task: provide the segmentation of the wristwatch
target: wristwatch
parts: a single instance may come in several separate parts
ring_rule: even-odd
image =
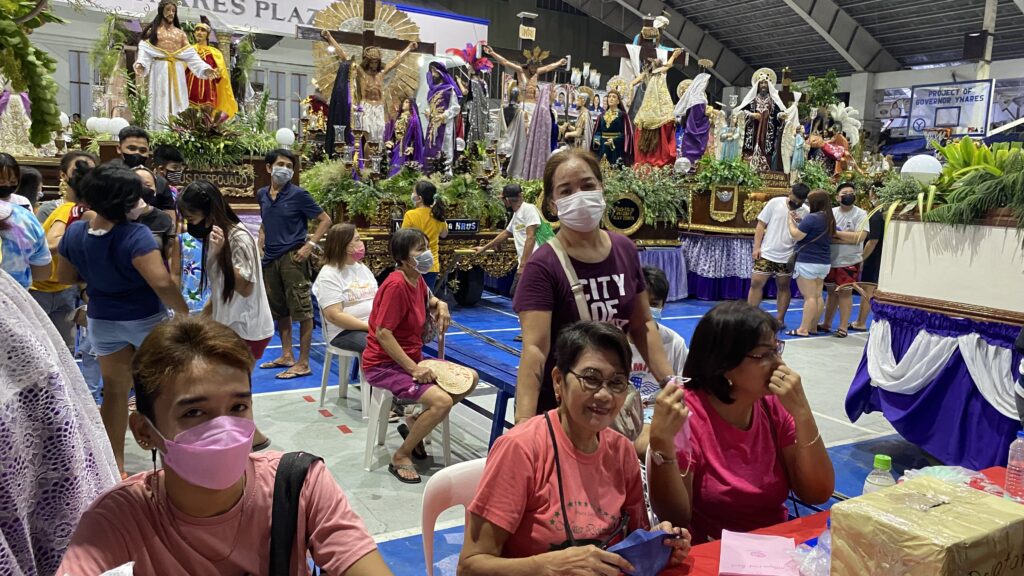
[[[652,450],[650,446],[648,446],[647,451],[647,457],[653,464],[657,466],[661,466],[667,463],[675,462],[678,460],[674,457],[668,458],[660,452]]]

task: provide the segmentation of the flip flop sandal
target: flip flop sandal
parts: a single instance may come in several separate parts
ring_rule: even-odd
[[[413,458],[421,460],[426,459],[428,455],[422,441],[417,444],[417,446],[413,448],[412,454]],[[398,431],[404,441],[409,436],[410,431],[407,425],[403,423],[398,426]]]
[[[409,464],[401,464],[397,465],[389,462],[388,471],[400,481],[400,482],[408,484],[417,484],[422,482],[421,478],[413,465]],[[417,474],[415,478],[409,478],[403,477],[400,473],[400,471],[413,472]]]
[[[310,376],[312,373],[312,371],[307,369],[307,371],[299,373],[286,370],[280,373],[275,376],[276,379],[288,380],[303,377]]]
[[[265,362],[259,365],[260,370],[261,369],[290,368],[296,364],[293,362],[291,363],[276,361]]]
[[[865,332],[867,331],[867,327],[859,327],[855,325],[851,324],[848,329],[849,332]]]
[[[802,338],[806,338],[811,336],[811,334],[800,334],[795,330],[790,330],[785,333],[785,335],[795,337]]]
[[[826,327],[826,326],[822,324],[818,324],[817,327],[817,332],[829,333],[831,331],[830,327]]]
[[[847,331],[842,329],[840,329],[835,332],[834,336],[837,338],[846,338],[848,335]]]

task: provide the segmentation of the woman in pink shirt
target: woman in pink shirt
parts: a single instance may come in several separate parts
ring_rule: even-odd
[[[463,576],[491,575],[596,574],[616,576],[622,571],[633,573],[633,567],[623,557],[602,549],[638,528],[649,528],[638,461],[631,441],[609,428],[623,404],[630,386],[628,369],[631,353],[625,334],[612,324],[600,322],[578,322],[563,329],[556,344],[557,363],[552,372],[558,408],[527,420],[497,440],[488,457],[485,471],[472,504],[458,571]],[[656,528],[681,536],[665,543],[673,548],[673,561],[680,562],[689,550],[689,534],[665,521]]]
[[[775,338],[782,326],[773,316],[744,302],[729,302],[718,305],[700,320],[692,338],[683,374],[691,379],[683,390],[670,383],[658,397],[651,434],[650,451],[652,465],[648,470],[651,504],[658,517],[690,527],[695,543],[719,539],[723,529],[747,532],[786,521],[785,502],[791,490],[803,501],[814,504],[825,503],[834,491],[834,471],[802,387],[801,376],[782,361],[783,343]],[[690,433],[689,446],[676,446],[674,437],[688,417]]]
[[[240,574],[265,575],[270,573],[270,537],[276,473],[282,454],[273,452],[250,454],[253,435],[251,377],[252,355],[246,343],[228,327],[211,321],[185,317],[158,326],[148,335],[135,355],[132,366],[139,410],[131,415],[130,424],[136,441],[145,450],[161,453],[163,469],[134,475],[96,500],[81,518],[57,575],[92,576],[134,561],[134,573],[191,576]],[[310,465],[299,496],[296,533],[289,564],[291,575],[308,574],[306,551],[327,574],[353,576],[390,575],[370,535],[321,460]]]

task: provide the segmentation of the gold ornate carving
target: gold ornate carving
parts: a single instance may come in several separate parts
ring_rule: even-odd
[[[743,216],[745,221],[752,224],[757,218],[757,217],[766,204],[766,201],[760,201],[748,199],[744,203],[744,207]]]
[[[229,198],[253,198],[255,191],[255,174],[254,167],[250,164],[243,164],[231,167],[227,167],[217,170],[199,170],[187,169],[182,176],[182,188],[197,180],[206,180],[216,185],[221,191],[223,195]]]
[[[938,299],[887,292],[878,290],[874,296],[879,302],[915,308],[952,317],[963,317],[978,321],[995,322],[1017,326],[1024,325],[1024,313],[1013,311]]]
[[[677,247],[682,244],[678,240],[660,239],[652,239],[650,240],[636,240],[634,242],[637,247]]]
[[[713,220],[720,222],[730,222],[734,220],[738,210],[740,193],[738,187],[734,186],[716,186],[711,198],[710,215]]]
[[[639,230],[644,224],[644,206],[639,197],[631,193],[622,193],[618,199],[610,204],[606,210],[603,219],[604,228],[618,232],[627,236],[631,236]],[[616,220],[622,220],[633,223],[624,228],[620,228],[613,223]],[[625,200],[632,203],[635,206],[618,206],[619,200]]]
[[[441,271],[466,271],[478,266],[491,276],[502,277],[514,271],[518,265],[518,257],[512,242],[505,242],[498,246],[497,250],[476,254],[474,248],[494,238],[498,231],[484,231],[479,234],[467,237],[441,239],[439,243],[439,263]],[[388,228],[372,228],[358,231],[366,247],[364,262],[374,274],[378,275],[395,264],[390,254],[389,243],[391,235]]]
[[[741,228],[696,224],[690,224],[682,227],[684,232],[695,231],[704,232],[743,235],[754,235],[754,229],[750,228]]]

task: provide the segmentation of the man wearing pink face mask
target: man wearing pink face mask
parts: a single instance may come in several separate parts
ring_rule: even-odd
[[[371,270],[361,262],[365,255],[366,248],[353,224],[334,224],[329,230],[326,237],[323,266],[312,288],[325,321],[323,328],[325,337],[334,347],[361,354],[367,348],[368,322],[374,298],[378,290],[378,284]]]
[[[132,368],[138,399],[138,411],[131,416],[131,430],[141,448],[160,455],[164,468],[133,476],[97,500],[81,518],[57,575],[91,576],[133,562],[134,574],[189,575],[238,574],[271,575],[271,522],[275,500],[275,479],[283,454],[275,452],[249,454],[255,428],[253,421],[251,386],[252,355],[243,340],[223,324],[196,318],[180,318],[155,328],[135,354]],[[326,574],[350,576],[391,575],[369,533],[322,462],[311,464],[299,491],[296,529],[287,574],[308,574],[306,552]]]

